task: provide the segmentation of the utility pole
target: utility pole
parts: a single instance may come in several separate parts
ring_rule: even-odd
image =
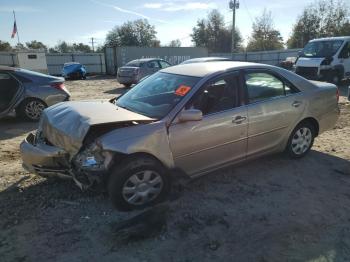
[[[92,36],[91,40],[92,50],[94,53],[94,38]]]
[[[230,0],[229,4],[229,8],[232,9],[233,13],[232,28],[232,48],[231,46],[232,58],[235,51],[235,23],[236,9],[239,9],[239,1],[237,0]]]

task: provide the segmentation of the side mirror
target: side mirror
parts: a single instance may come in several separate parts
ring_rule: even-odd
[[[180,113],[178,117],[179,122],[197,121],[198,121],[202,120],[203,116],[203,114],[201,110],[195,109],[188,109],[190,110],[185,110]]]

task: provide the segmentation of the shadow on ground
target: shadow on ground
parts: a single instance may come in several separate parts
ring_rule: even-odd
[[[37,128],[38,124],[37,122],[31,122],[25,121],[22,119],[18,118],[14,116],[6,116],[5,118],[1,118],[0,121],[0,140],[10,139],[24,134],[34,130]]]

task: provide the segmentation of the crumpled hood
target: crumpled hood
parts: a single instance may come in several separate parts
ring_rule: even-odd
[[[299,57],[299,59],[297,61],[296,66],[309,67],[319,67],[320,65],[324,59],[325,58],[313,58],[303,57]]]
[[[57,104],[46,109],[44,111],[39,124],[39,130],[48,141],[54,145],[64,149],[69,153],[74,154],[78,152],[82,145],[83,141],[91,126],[96,125],[112,123],[138,121],[151,121],[154,119],[127,110],[119,107],[107,101],[81,101],[77,102],[74,101],[70,102],[65,102]]]

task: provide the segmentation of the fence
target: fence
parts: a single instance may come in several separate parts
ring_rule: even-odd
[[[88,73],[97,74],[106,74],[105,55],[102,53],[47,53],[44,55],[46,56],[47,70],[49,74],[54,75],[61,75],[62,68],[64,63],[69,62],[79,62],[85,66]],[[0,52],[0,65],[10,66],[23,67],[29,69],[33,68],[28,68],[23,64],[21,64],[19,60],[19,55],[24,52]]]
[[[231,53],[211,53],[210,56],[215,56],[231,58],[236,61],[244,61],[262,63],[273,65],[278,65],[282,61],[283,61],[288,57],[298,57],[298,52],[302,49],[286,49],[284,50],[263,51],[255,52],[236,53],[232,55]]]
[[[49,74],[54,75],[61,75],[62,68],[64,63],[69,62],[78,62],[84,65],[88,73],[99,74],[106,74],[105,57],[103,53],[47,53],[46,57],[48,69]]]
[[[135,59],[144,58],[152,58],[154,57],[163,59],[174,65],[178,64],[184,61],[192,58],[208,56],[208,51],[206,48],[188,47],[161,47],[157,48],[137,47],[110,47],[105,50],[106,60],[106,66],[108,74],[116,74],[117,68],[124,65],[128,62]]]
[[[16,53],[4,52],[0,52],[0,65],[11,66],[17,66],[18,64],[18,58]]]

